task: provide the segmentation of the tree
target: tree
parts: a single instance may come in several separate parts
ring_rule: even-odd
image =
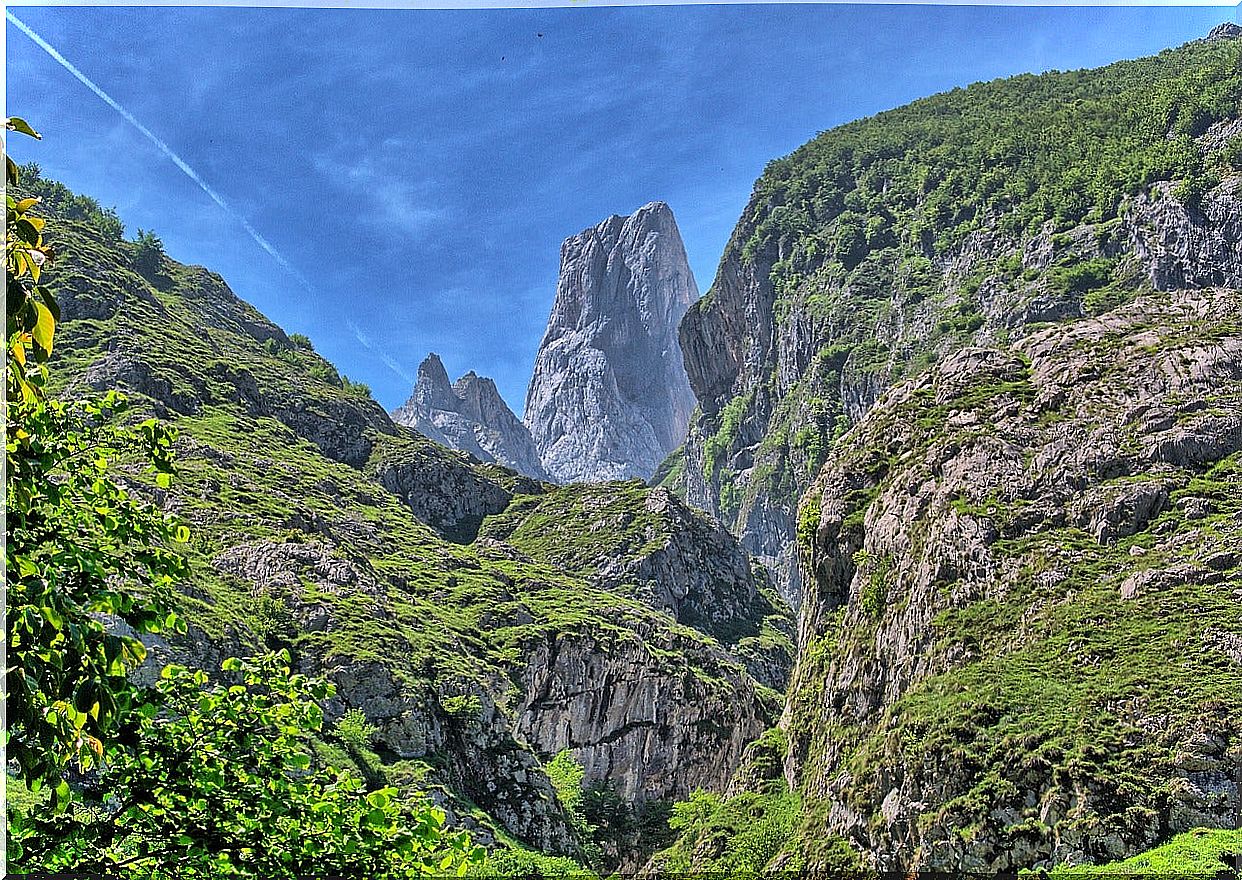
[[[140,698],[126,674],[146,656],[138,634],[181,629],[181,623],[171,608],[172,583],[187,574],[186,563],[170,546],[188,540],[188,530],[118,485],[109,474],[114,458],[141,449],[164,482],[171,471],[171,430],[151,420],[131,429],[105,427],[102,423],[124,407],[124,400],[113,391],[99,403],[40,400],[10,404],[7,440],[8,522],[6,556],[8,632],[8,663],[6,674],[9,758],[16,761],[29,785],[59,785],[62,798],[68,797],[61,773],[71,761],[83,769],[103,760],[109,737]]]
[[[44,220],[30,212],[39,203],[37,198],[15,199],[10,191],[20,182],[19,167],[6,155],[6,229],[6,384],[9,402],[37,398],[44,372],[37,367],[31,368],[27,361],[32,358],[40,365],[51,355],[55,325],[59,315],[58,306],[49,291],[39,284],[42,268],[51,253],[43,238]],[[6,118],[6,129],[38,138],[42,137],[21,118]]]
[[[583,784],[585,773],[583,765],[575,758],[569,749],[557,753],[544,767],[546,773],[555,790],[574,836],[585,859],[593,865],[600,863],[601,854],[594,838],[596,828],[589,823],[584,812]]]
[[[149,279],[153,279],[160,275],[165,254],[162,240],[152,231],[139,229],[134,242],[134,263],[139,272]]]
[[[290,672],[287,651],[252,660],[226,660],[221,673],[237,683],[211,684],[208,674],[171,665],[164,670],[153,701],[138,715],[133,749],[114,756],[91,781],[81,806],[73,812],[11,824],[11,865],[112,878],[286,878],[323,877],[392,880],[465,872],[484,857],[465,832],[446,832],[444,812],[421,800],[405,812],[393,787],[366,792],[357,776],[326,766],[313,766],[311,738],[320,731],[324,717],[318,703],[334,693],[332,684]]]
[[[111,476],[114,459],[127,456],[146,461],[160,485],[167,486],[173,470],[171,450],[175,432],[151,420],[129,429],[108,422],[125,408],[124,398],[112,392],[99,402],[66,403],[48,398],[44,390],[59,310],[50,292],[38,283],[51,250],[43,240],[45,222],[31,213],[38,199],[15,200],[10,191],[6,215],[7,322],[6,383],[8,398],[6,425],[6,555],[8,659],[5,676],[8,754],[33,790],[51,783],[63,808],[70,794],[62,773],[71,762],[84,769],[103,759],[109,736],[134,704],[135,691],[126,674],[146,654],[137,635],[180,626],[168,603],[172,581],[186,573],[183,558],[168,548],[188,538],[188,532],[149,503],[133,496]],[[8,119],[8,129],[38,136],[22,119]],[[6,168],[10,189],[20,183],[20,172],[10,159]],[[108,631],[108,620],[127,624],[132,634]]]

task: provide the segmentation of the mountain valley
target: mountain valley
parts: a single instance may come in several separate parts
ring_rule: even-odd
[[[968,86],[827,131],[765,169],[701,298],[670,208],[656,201],[566,239],[555,297],[520,421],[489,380],[470,372],[452,384],[438,356],[426,357],[409,401],[391,414],[314,350],[235,295],[220,276],[125,239],[90,200],[27,173],[59,253],[45,275],[61,306],[51,391],[75,399],[117,389],[177,430],[178,475],[167,489],[134,468],[127,481],[189,526],[191,577],[177,588],[188,634],[147,637],[146,677],[171,659],[208,669],[227,656],[285,647],[300,670],[335,682],[328,721],[359,709],[376,733],[362,750],[324,736],[318,754],[406,792],[425,791],[494,855],[491,873],[558,877],[572,873],[817,871],[862,878],[881,872],[1010,872],[1114,864],[1189,839],[1209,841],[1221,860],[1242,847],[1242,272],[1242,29],[1222,25],[1206,40],[1095,70],[1028,75]],[[561,770],[568,761],[582,774],[566,793]]]

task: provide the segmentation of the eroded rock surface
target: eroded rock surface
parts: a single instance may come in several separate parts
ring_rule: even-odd
[[[676,328],[698,292],[672,212],[665,203],[653,201],[628,217],[615,216],[566,240],[562,246],[560,278],[548,325],[539,349],[526,401],[525,418],[545,469],[558,483],[651,477],[665,457],[683,441],[694,400],[685,374]]]
[[[528,429],[513,413],[501,397],[493,380],[468,372],[451,385],[440,358],[432,353],[419,366],[417,383],[408,401],[391,414],[394,422],[413,428],[438,443],[473,455],[481,461],[499,464],[536,479],[548,479]]]
[[[1241,799],[1229,765],[1238,758],[1242,678],[1236,651],[1242,578],[1237,549],[1242,543],[1242,294],[1232,287],[1157,292],[1107,314],[1034,332],[1007,349],[968,348],[883,396],[831,456],[803,503],[808,583],[799,627],[800,656],[783,722],[791,736],[788,778],[821,805],[826,830],[847,834],[880,868],[1000,871],[1065,862],[1113,861],[1196,825],[1225,827]]]

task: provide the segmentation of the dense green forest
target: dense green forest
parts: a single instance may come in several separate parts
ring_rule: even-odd
[[[816,272],[850,273],[867,261],[885,263],[887,249],[930,258],[962,243],[970,233],[990,229],[1016,235],[1035,235],[1050,222],[1054,231],[1065,231],[1083,222],[1104,223],[1117,218],[1126,200],[1156,181],[1179,180],[1178,196],[1189,202],[1219,181],[1223,169],[1242,167],[1242,147],[1236,139],[1205,155],[1195,142],[1216,122],[1235,118],[1242,91],[1238,76],[1239,50],[1235,40],[1192,45],[1097,70],[1021,76],[950,91],[827,132],[786,157],[772,162],[758,182],[749,209],[758,220],[744,246],[749,253],[780,251],[774,270],[777,286],[789,289]],[[906,268],[917,276],[926,263]]]

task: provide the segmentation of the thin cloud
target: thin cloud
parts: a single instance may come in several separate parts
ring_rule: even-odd
[[[392,371],[407,382],[410,386],[414,385],[416,380],[393,358],[382,349],[372,343],[369,337],[361,331],[359,327],[351,320],[347,320],[347,326],[357,341],[368,351],[375,355]]]
[[[240,214],[231,208],[222,196],[164,141],[143,124],[128,110],[88,77],[42,37],[17,17],[10,10],[6,10],[6,18],[42,50],[120,115],[123,119],[144,136],[164,155],[171,161],[217,205],[236,220],[250,237],[305,289],[313,293],[314,289],[309,280],[295,267]],[[374,354],[397,375],[412,385],[415,381],[397,361],[376,346],[350,321],[349,326],[355,337],[363,347]]]
[[[166,143],[138,120],[124,107],[63,56],[57,50],[10,11],[6,9],[6,18],[60,65],[113,109],[126,121],[150,141],[224,211],[234,217],[251,238],[281,266],[305,287],[311,289],[309,281],[282,255],[242,216],[231,208],[221,195],[216,191]]]

